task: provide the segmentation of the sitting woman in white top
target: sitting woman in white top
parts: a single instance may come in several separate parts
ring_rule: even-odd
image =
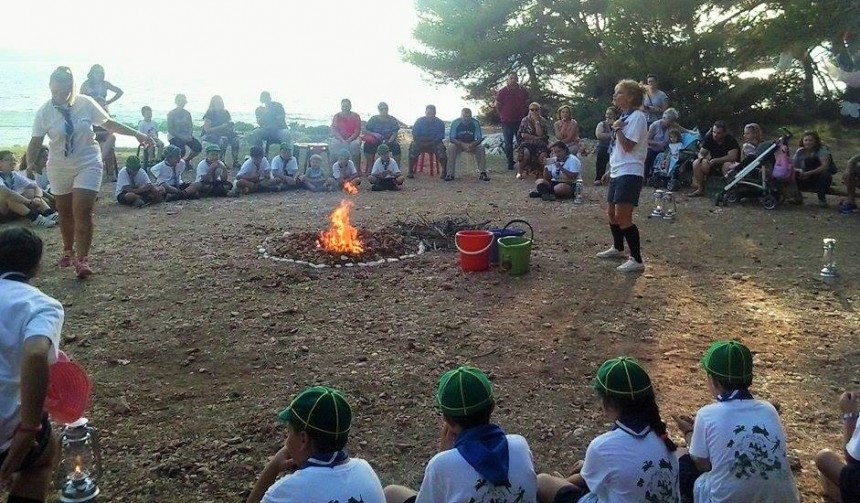
[[[300,188],[301,177],[296,159],[292,154],[292,147],[285,142],[280,145],[280,152],[277,156],[273,157],[270,164],[272,177],[276,183],[280,190],[293,189]]]
[[[575,194],[573,185],[579,177],[581,169],[581,164],[576,155],[570,153],[568,145],[562,141],[558,141],[550,147],[552,157],[548,159],[542,176],[536,180],[536,187],[528,196],[535,198],[539,197],[546,201],[570,198]]]
[[[48,205],[42,198],[42,192],[34,180],[29,179],[16,169],[16,161],[14,155],[10,150],[0,151],[0,222],[9,219],[28,218],[35,226],[46,227],[54,227],[57,223],[59,214]]]
[[[129,156],[126,160],[126,166],[122,168],[118,174],[115,190],[115,196],[118,203],[124,205],[136,208],[142,208],[153,203],[161,202],[162,194],[152,183],[145,170],[141,169],[142,165],[140,159],[136,156]]]
[[[645,502],[680,503],[678,472],[679,467],[675,444],[668,437],[665,424],[661,419],[650,377],[638,361],[627,357],[618,357],[607,361],[599,368],[593,386],[601,400],[604,414],[614,424],[611,430],[596,437],[587,448],[584,461],[576,464],[572,475],[565,479],[543,474],[538,475],[538,501],[542,503],[640,503]]]
[[[684,433],[689,447],[689,455],[681,456],[681,485],[683,493],[698,503],[797,503],[799,496],[787,457],[787,439],[777,411],[769,402],[755,399],[749,391],[753,376],[753,361],[750,349],[736,341],[721,341],[712,344],[702,359],[702,365],[707,375],[706,384],[717,401],[701,408],[694,419],[687,417],[675,417],[679,427]]]
[[[354,163],[350,158],[350,151],[346,149],[342,149],[339,153],[337,162],[332,165],[332,177],[335,181],[343,190],[348,191],[353,190],[360,185],[361,181],[357,168]],[[353,188],[351,189],[344,187],[348,184]]]
[[[400,190],[404,180],[396,161],[391,156],[391,150],[387,144],[382,144],[377,147],[377,158],[374,163],[368,180],[371,185],[371,191]]]
[[[435,404],[442,416],[440,451],[428,463],[418,492],[403,486],[389,486],[385,488],[386,503],[432,503],[465,502],[531,503],[536,501],[537,486],[531,451],[525,439],[519,435],[508,435],[497,425],[490,422],[495,402],[492,384],[484,373],[476,368],[463,366],[445,373],[440,378],[435,397]]]

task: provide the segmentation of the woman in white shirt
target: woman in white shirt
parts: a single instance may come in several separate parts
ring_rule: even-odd
[[[73,74],[68,67],[60,66],[52,73],[49,82],[52,98],[37,111],[33,126],[32,137],[27,150],[28,164],[32,159],[33,165],[27,167],[35,170],[35,162],[46,135],[49,139],[48,177],[60,217],[60,225],[63,243],[63,253],[59,263],[60,267],[68,267],[74,265],[77,276],[82,279],[91,275],[93,271],[89,264],[89,254],[93,230],[92,212],[101,184],[104,169],[100,150],[93,131],[93,126],[100,126],[112,133],[133,136],[144,145],[151,146],[153,141],[147,136],[115,121],[90,96],[76,95]]]

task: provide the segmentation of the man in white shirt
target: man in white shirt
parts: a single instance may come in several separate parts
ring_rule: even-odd
[[[302,186],[298,165],[296,159],[292,154],[292,147],[286,143],[280,144],[280,153],[271,159],[271,172],[273,180],[277,183],[281,190],[301,188]]]
[[[432,503],[461,502],[534,503],[537,496],[537,482],[530,449],[525,439],[518,435],[506,435],[500,427],[489,422],[494,406],[493,387],[486,375],[479,369],[465,366],[447,372],[440,378],[435,397],[435,405],[442,414],[442,427],[439,452],[428,463],[421,486],[418,492],[402,486],[385,487],[386,503]]]
[[[372,468],[365,460],[350,457],[345,449],[351,427],[352,409],[344,397],[338,390],[322,386],[316,386],[305,390],[297,396],[285,410],[278,414],[278,419],[287,425],[287,436],[284,446],[275,454],[259,477],[251,493],[247,499],[247,503],[305,503],[348,502],[383,503],[385,499],[380,481]],[[281,479],[277,477],[282,473],[287,473]]]
[[[27,228],[11,227],[0,231],[0,345],[3,349],[3,355],[0,359],[0,486],[9,491],[8,503],[28,503],[45,501],[50,480],[57,462],[58,442],[51,432],[51,425],[43,411],[49,376],[49,365],[57,360],[64,312],[61,304],[28,283],[39,270],[43,249],[42,240]]]
[[[150,178],[142,167],[140,159],[136,156],[129,156],[126,160],[126,166],[118,173],[115,191],[115,195],[118,203],[136,208],[141,208],[149,205],[155,202],[161,202],[161,193],[151,182]]]
[[[252,146],[250,150],[250,156],[242,165],[236,176],[236,183],[234,191],[237,194],[247,194],[254,192],[272,190],[276,191],[279,190],[277,181],[273,179],[270,165],[264,154],[263,148],[258,146]]]
[[[377,158],[374,163],[368,180],[371,185],[371,191],[399,190],[403,183],[404,179],[396,162],[391,157],[391,152],[389,146],[385,144],[380,144],[377,149]]]
[[[35,181],[29,179],[21,172],[16,170],[16,162],[14,154],[10,151],[4,149],[0,154],[0,221],[10,218],[14,219],[24,217],[31,221],[35,226],[46,227],[53,227],[57,225],[59,216],[57,212],[49,207],[42,197],[42,192]]]
[[[333,178],[340,187],[346,191],[351,191],[345,186],[348,184],[354,189],[360,185],[361,179],[355,164],[350,158],[350,151],[346,149],[342,149],[339,154],[337,162],[333,164],[331,173]]]
[[[233,190],[233,185],[229,180],[229,171],[225,164],[220,160],[220,154],[221,150],[218,145],[209,145],[206,149],[206,157],[197,165],[195,182],[191,186],[194,191],[202,196],[223,197],[229,195],[238,195]]]

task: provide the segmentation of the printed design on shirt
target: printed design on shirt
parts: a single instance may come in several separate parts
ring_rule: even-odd
[[[783,479],[787,476],[786,467],[783,462],[786,458],[784,441],[775,434],[771,434],[765,426],[754,425],[750,428],[746,425],[738,425],[733,429],[734,437],[727,443],[726,447],[733,450],[734,461],[731,470],[735,477],[739,479],[750,479],[755,478],[766,480],[773,478]]]
[[[642,465],[643,476],[637,481],[637,486],[645,489],[644,501],[648,503],[679,503],[678,496],[674,490],[677,475],[674,471],[671,462],[667,459],[661,458],[656,463],[652,460],[645,461]]]
[[[468,503],[521,503],[526,500],[526,490],[521,487],[517,490],[512,489],[510,485],[502,485],[498,486],[494,485],[485,479],[482,478],[477,480],[474,486],[475,495],[468,500]]]
[[[354,497],[350,497],[347,501],[347,503],[364,503],[362,498],[360,495],[357,499]],[[326,503],[340,503],[339,500],[330,500],[330,501]]]

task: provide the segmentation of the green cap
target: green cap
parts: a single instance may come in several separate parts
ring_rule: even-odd
[[[221,149],[219,145],[215,144],[211,144],[206,147],[205,151],[208,155],[208,153],[217,152],[221,152]]]
[[[384,144],[380,144],[377,148],[377,153],[378,155],[382,155],[390,153],[390,149],[388,145]]]
[[[324,386],[315,386],[302,391],[290,404],[287,408],[280,412],[277,417],[281,422],[300,425],[301,430],[311,430],[317,433],[338,440],[347,436],[351,428],[352,412],[350,406],[340,391]]]
[[[643,398],[653,394],[651,380],[647,373],[638,361],[632,358],[623,356],[608,360],[600,367],[594,380],[593,386],[599,393],[614,397],[633,400]]]
[[[139,169],[141,166],[141,161],[138,156],[132,155],[127,158],[125,162],[126,167],[132,169]]]
[[[753,371],[753,361],[751,351],[738,341],[719,341],[713,343],[706,352],[702,360],[702,365],[708,374],[727,384],[731,384],[746,387],[752,383]]]
[[[492,385],[486,375],[479,369],[465,366],[461,366],[442,375],[437,388],[435,399],[435,404],[444,415],[451,417],[464,417],[487,409],[494,402]]]

